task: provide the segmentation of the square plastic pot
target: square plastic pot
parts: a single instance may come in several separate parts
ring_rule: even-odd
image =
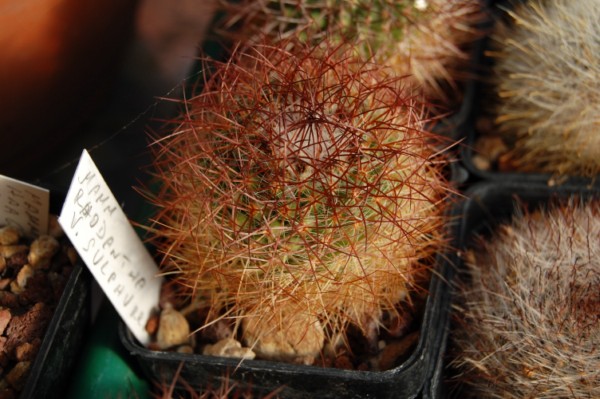
[[[429,292],[421,322],[419,342],[410,357],[402,364],[395,368],[385,371],[360,371],[300,365],[260,360],[246,360],[242,362],[238,359],[150,350],[140,344],[122,322],[119,327],[120,340],[126,349],[137,362],[148,380],[169,385],[178,378],[196,389],[210,385],[218,385],[225,375],[242,387],[250,387],[257,397],[276,391],[281,398],[385,398],[404,399],[417,397],[420,393],[427,377],[432,373],[433,361],[438,358],[438,353],[443,335],[440,327],[441,313],[446,311],[447,297],[447,286],[444,282],[445,276],[450,267],[441,255],[438,264],[430,282]]]

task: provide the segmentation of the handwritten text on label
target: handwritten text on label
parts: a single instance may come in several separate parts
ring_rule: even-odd
[[[158,306],[161,279],[157,277],[158,270],[154,262],[117,202],[88,153],[84,151],[72,181],[59,221],[65,231],[108,298],[137,339],[144,344],[148,343],[149,337],[145,329],[145,325],[153,309]]]
[[[4,176],[0,175],[0,225],[8,225],[19,229],[23,234],[34,237],[47,233],[49,208],[49,191],[45,189]]]

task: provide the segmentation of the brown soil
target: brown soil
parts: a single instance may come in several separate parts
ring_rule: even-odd
[[[40,259],[39,254],[31,250],[31,245],[35,240],[18,237],[18,241],[8,244],[0,244],[0,398],[16,398],[25,385],[31,368],[42,343],[44,336],[63,291],[74,264],[72,249],[65,237],[50,240],[57,245],[50,253],[44,253]],[[5,232],[6,228],[0,228],[0,235]]]

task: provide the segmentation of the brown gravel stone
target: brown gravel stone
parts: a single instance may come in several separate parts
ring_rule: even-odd
[[[223,320],[219,320],[214,323],[208,326],[200,331],[200,335],[201,339],[210,342],[216,342],[225,339],[233,337],[233,327],[231,323],[227,321]]]
[[[6,388],[0,388],[0,399],[15,399],[17,398],[17,394],[16,393],[13,389],[9,387],[4,387]]]
[[[26,286],[19,295],[19,302],[24,306],[33,304],[37,302],[52,303],[56,299],[47,273],[36,273],[29,278]]]
[[[342,355],[337,357],[336,358],[334,364],[334,368],[345,369],[350,370],[354,368],[349,356],[347,355]]]
[[[20,238],[19,232],[16,228],[9,226],[5,226],[0,229],[0,245],[10,245],[17,244]]]
[[[68,279],[68,275],[64,275],[54,272],[49,272],[47,275],[47,281],[49,281],[52,294],[55,301],[58,302],[67,283]]]
[[[151,314],[146,324],[145,328],[148,334],[153,335],[157,333],[159,322],[159,315],[157,314]]]
[[[71,247],[70,246],[67,250],[67,256],[72,266],[74,266],[79,258],[77,253],[75,249]]]
[[[70,262],[67,249],[62,247],[55,238],[42,236],[35,240],[29,246],[29,240],[13,235],[10,229],[0,229],[0,293],[0,398],[17,398],[26,383],[30,368],[41,346],[46,330],[73,266]]]
[[[26,264],[19,271],[16,277],[16,282],[19,287],[23,289],[27,286],[27,281],[34,275],[35,271],[30,265]]]
[[[41,345],[42,340],[39,338],[37,338],[31,342],[27,342],[22,344],[16,348],[15,353],[15,357],[17,361],[33,361],[39,350]]]
[[[382,351],[379,357],[379,370],[387,370],[396,366],[400,359],[407,355],[413,347],[417,344],[419,337],[419,332],[418,331],[409,334],[399,340],[390,341]]]
[[[45,269],[49,267],[52,257],[57,254],[60,248],[59,242],[53,237],[49,235],[42,235],[36,239],[31,243],[28,260],[32,267]]]
[[[8,353],[12,353],[17,347],[26,342],[31,342],[37,338],[43,337],[46,328],[52,316],[52,309],[43,303],[36,303],[32,308],[22,315],[14,316],[8,326],[6,333],[8,339],[6,347]]]
[[[176,351],[177,353],[192,354],[194,353],[194,348],[190,345],[182,345],[178,347],[177,347]]]
[[[12,255],[13,256],[7,257],[6,258],[6,265],[8,268],[17,269],[26,264],[27,262],[27,251],[23,251],[25,252],[17,252]]]
[[[371,370],[371,369],[368,364],[369,363],[363,362],[357,366],[356,370],[361,371],[367,371]]]
[[[156,342],[161,350],[189,343],[190,339],[190,330],[188,322],[183,315],[176,310],[170,307],[162,310],[159,320],[158,330],[156,334]]]
[[[29,248],[25,245],[0,245],[0,255],[7,259],[14,257],[15,255],[26,254]],[[21,263],[24,264],[25,262]]]
[[[209,344],[204,347],[202,351],[203,355],[218,356],[235,358],[246,359],[254,359],[256,355],[251,349],[246,347],[242,347],[242,344],[238,341],[232,338],[226,338],[214,344]]]
[[[18,362],[7,374],[5,378],[9,385],[15,390],[20,391],[24,388],[25,383],[30,370],[31,362],[27,361],[22,362]]]
[[[48,235],[49,235],[55,238],[59,238],[63,236],[64,234],[64,230],[63,230],[61,225],[59,224],[57,215],[49,215],[48,224]]]
[[[0,334],[4,334],[6,328],[10,321],[12,317],[12,315],[9,309],[0,309]]]
[[[0,291],[0,305],[1,307],[10,308],[18,308],[19,306],[19,301],[18,296],[11,292],[7,291]]]

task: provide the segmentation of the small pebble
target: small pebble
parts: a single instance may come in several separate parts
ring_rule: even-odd
[[[160,316],[157,314],[151,314],[147,322],[145,327],[146,331],[149,335],[155,335],[158,329]]]
[[[41,345],[41,338],[37,338],[31,342],[26,342],[17,347],[15,351],[15,357],[17,361],[34,361],[35,357],[38,352]]]
[[[55,238],[60,238],[64,235],[64,231],[58,221],[58,216],[56,215],[49,215],[48,226],[48,235],[49,235]]]
[[[7,386],[5,387],[0,387],[0,399],[16,399],[17,397],[17,393],[11,388]]]
[[[28,247],[25,245],[0,245],[0,255],[7,259],[12,257],[18,254],[26,253],[28,251]]]
[[[334,363],[334,367],[340,369],[352,370],[354,367],[348,355],[341,355],[336,358]]]
[[[0,306],[8,308],[17,308],[20,306],[18,296],[15,294],[9,291],[0,291]],[[9,279],[9,284],[11,280]]]
[[[168,307],[162,311],[159,320],[159,324],[156,336],[156,345],[162,350],[189,343],[190,337],[190,331],[189,324],[184,316],[179,312],[171,307]]]
[[[17,363],[8,373],[5,378],[9,385],[15,390],[20,391],[24,388],[31,365],[31,361],[23,361]]]
[[[2,308],[4,309],[0,309],[0,335],[3,334],[12,317],[12,315],[10,309],[8,309]]]
[[[274,361],[291,362],[309,365],[314,363],[324,347],[325,333],[320,322],[316,316],[298,313],[283,319],[281,323],[282,328],[278,329],[257,317],[248,317],[243,319],[242,325],[245,344],[253,349],[259,357]]]
[[[477,154],[476,154],[472,156],[472,162],[474,166],[477,170],[484,171],[489,171],[491,168],[491,163],[489,159],[481,155]]]
[[[5,226],[0,229],[0,245],[13,245],[17,244],[20,238],[20,233],[16,228],[9,226]]]
[[[250,360],[255,358],[255,354],[250,348],[242,347],[240,342],[232,338],[226,338],[221,340],[214,344],[210,344],[205,346],[202,351],[203,355],[217,356],[237,358]]]
[[[217,320],[216,322],[204,328],[200,331],[200,335],[202,339],[210,342],[214,342],[219,341],[223,339],[233,337],[233,329],[231,323],[227,321],[223,320]]]
[[[31,266],[35,268],[42,268],[44,269],[48,267],[52,258],[60,249],[60,244],[55,238],[49,235],[43,235],[34,240],[31,244],[28,259]]]
[[[194,350],[192,346],[190,345],[182,345],[178,347],[177,347],[176,353],[193,354],[194,352]]]
[[[67,256],[71,265],[73,266],[77,263],[78,259],[78,254],[77,252],[73,247],[69,247],[67,250]]]
[[[403,339],[390,341],[381,352],[378,358],[378,370],[388,370],[394,368],[402,357],[409,353],[409,351],[418,343],[419,335],[418,331],[406,335]]]
[[[21,289],[25,288],[30,277],[34,275],[35,271],[30,265],[26,264],[19,271],[17,275],[15,280],[17,284]]]

